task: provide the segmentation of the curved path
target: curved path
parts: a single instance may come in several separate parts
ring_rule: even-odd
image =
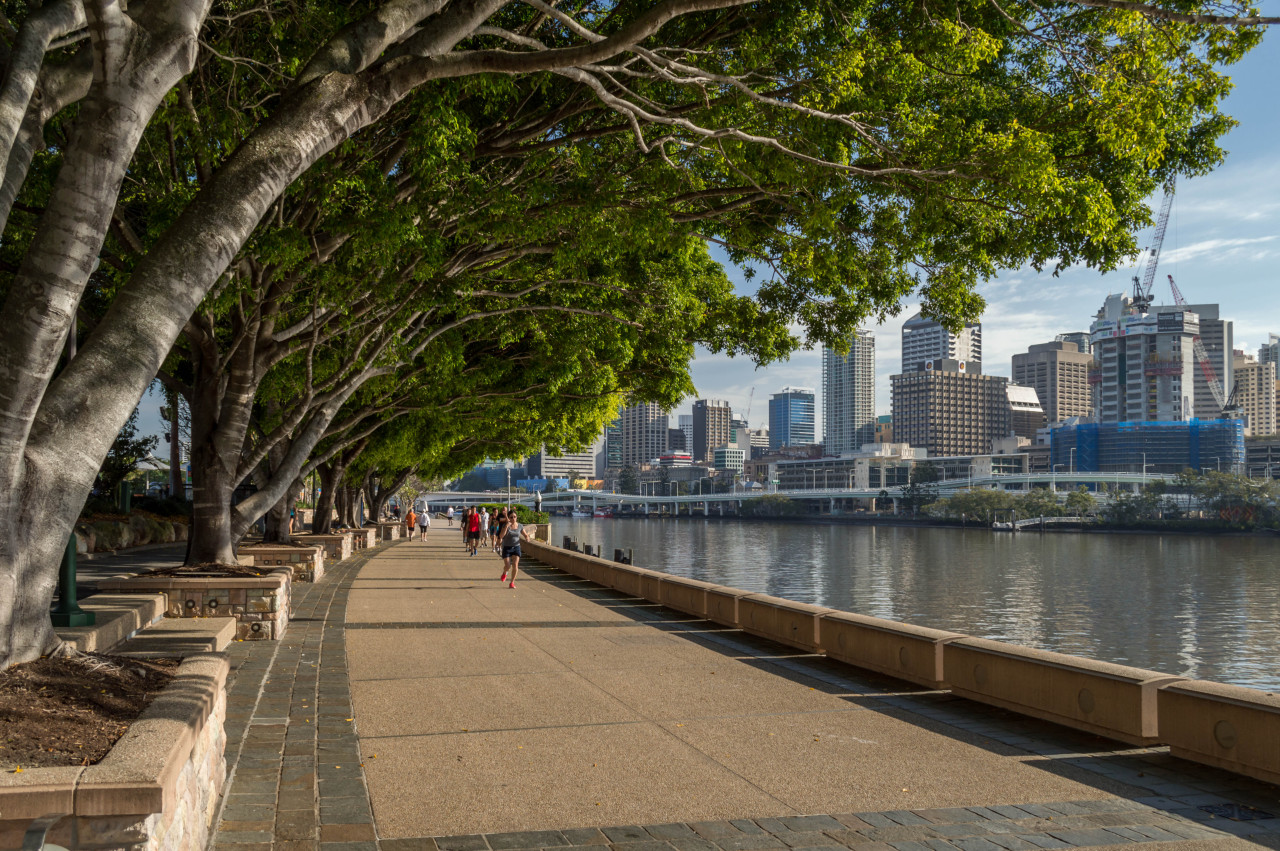
[[[1229,819],[1201,808],[1245,804],[1280,816],[1277,788],[1173,759],[1160,749],[1135,749],[913,687],[783,648],[531,564],[512,591],[499,583],[500,562],[493,554],[465,555],[458,529],[436,525],[426,543],[402,540],[337,565],[319,584],[298,586],[289,633],[282,642],[233,644],[234,677],[228,703],[228,761],[232,772],[214,846],[219,851],[493,851],[574,847],[588,851],[749,851],[792,848],[831,851],[1007,851],[1134,844],[1180,851],[1280,848],[1280,818]]]

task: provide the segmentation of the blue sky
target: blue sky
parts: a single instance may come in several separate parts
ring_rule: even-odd
[[[1240,123],[1223,142],[1229,153],[1224,166],[1204,177],[1179,182],[1154,289],[1157,303],[1172,303],[1165,274],[1172,274],[1189,302],[1220,303],[1223,318],[1233,320],[1236,348],[1253,349],[1271,333],[1280,331],[1280,160],[1280,33],[1274,33],[1228,72],[1236,85],[1224,109]],[[988,303],[983,322],[984,372],[1010,376],[1012,355],[1065,331],[1085,330],[1108,293],[1130,290],[1133,267],[1105,275],[1085,268],[1066,270],[1057,277],[1028,270],[1009,271],[979,288]],[[751,412],[751,427],[767,426],[767,398],[785,385],[818,388],[818,432],[822,432],[821,349],[799,352],[788,361],[757,369],[748,361],[699,352],[692,373],[700,397],[729,399],[736,413],[745,412],[750,388],[756,387]],[[878,413],[889,414],[889,376],[900,371],[900,327],[919,307],[909,302],[895,319],[876,327]],[[1280,2],[1263,4],[1264,14],[1278,14]],[[690,413],[691,398],[676,413]],[[1139,245],[1145,245],[1149,234],[1139,237]],[[740,271],[729,270],[741,282]]]

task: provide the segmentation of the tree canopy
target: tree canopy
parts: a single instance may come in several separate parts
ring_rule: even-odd
[[[1110,269],[1135,252],[1134,231],[1151,221],[1144,198],[1174,174],[1201,174],[1223,157],[1218,141],[1232,122],[1217,109],[1230,84],[1220,69],[1257,42],[1257,32],[1204,16],[1221,10],[1184,3],[1168,14],[1118,0],[1052,4],[966,0],[949,4],[716,0],[588,0],[564,8],[538,0],[363,0],[172,0],[150,3],[8,0],[0,30],[8,70],[0,84],[0,289],[7,332],[0,340],[0,665],[41,652],[54,640],[45,622],[58,557],[103,458],[151,379],[160,373],[217,389],[205,432],[225,480],[241,476],[244,446],[281,491],[345,433],[368,436],[410,398],[441,405],[438,387],[479,364],[518,357],[527,394],[587,400],[578,406],[539,401],[535,421],[501,398],[460,440],[478,452],[477,434],[574,437],[622,393],[662,401],[689,387],[679,353],[694,342],[765,361],[817,340],[841,345],[852,327],[890,314],[915,294],[929,315],[960,323],[981,311],[975,284],[1004,266],[1084,263]],[[732,292],[705,253],[707,242],[764,273],[751,299]],[[453,406],[483,398],[493,387],[462,383]],[[441,465],[467,459],[440,435]],[[83,338],[75,359],[62,358],[67,337]]]

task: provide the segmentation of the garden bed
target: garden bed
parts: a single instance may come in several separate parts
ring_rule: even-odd
[[[0,768],[7,772],[49,766],[78,766],[98,763],[156,696],[173,678],[177,661],[145,661],[101,655],[86,655],[61,658],[44,658],[0,672]]]
[[[236,639],[241,640],[269,640],[282,638],[287,627],[290,609],[290,590],[294,570],[287,567],[257,567],[242,565],[203,565],[187,568],[169,568],[153,573],[124,578],[105,579],[99,582],[99,591],[119,593],[163,593],[166,597],[166,618],[231,617],[237,620]]]

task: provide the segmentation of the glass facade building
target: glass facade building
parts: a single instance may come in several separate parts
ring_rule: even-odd
[[[768,431],[769,449],[775,450],[785,446],[807,445],[815,443],[816,411],[816,395],[814,389],[785,387],[771,397],[769,404],[769,426]]]
[[[1062,427],[1051,431],[1050,460],[1052,465],[1079,472],[1138,472],[1177,474],[1189,468],[1199,471],[1243,472],[1245,460],[1244,428],[1241,420],[1206,420],[1192,419],[1187,421],[1090,423]]]

